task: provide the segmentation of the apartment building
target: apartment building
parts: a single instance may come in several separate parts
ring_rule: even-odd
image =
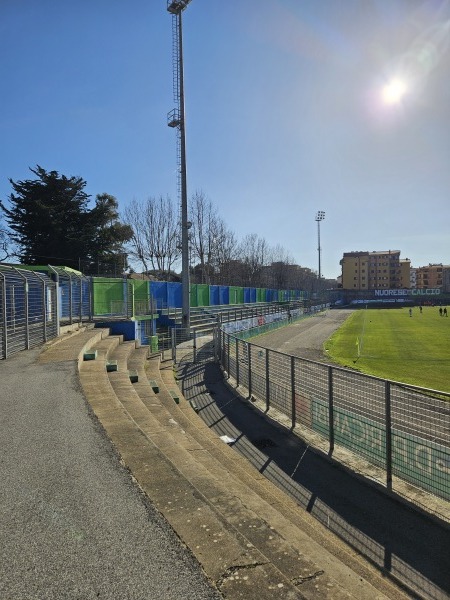
[[[427,289],[434,288],[434,289],[446,287],[446,274],[450,270],[450,266],[441,264],[430,264],[426,266],[416,268],[416,288],[421,289]]]
[[[396,250],[387,250],[385,251],[375,251],[371,252],[365,251],[345,252],[340,262],[342,269],[342,288],[349,290],[401,289],[410,289],[410,259],[400,259],[400,251]]]

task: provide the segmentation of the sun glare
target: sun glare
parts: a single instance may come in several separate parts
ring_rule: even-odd
[[[406,92],[406,86],[404,82],[400,80],[396,79],[385,85],[382,91],[382,97],[385,104],[390,105],[394,105],[399,103],[403,98]]]

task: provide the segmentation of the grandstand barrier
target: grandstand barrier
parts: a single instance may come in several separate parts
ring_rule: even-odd
[[[289,320],[278,315],[263,317],[222,324],[219,335],[219,358],[223,371],[240,386],[248,391],[248,395],[264,412],[273,409],[288,418],[293,428],[332,457],[337,447],[347,449],[355,457],[376,468],[370,469],[370,476],[391,491],[400,491],[401,480],[439,498],[450,501],[450,394],[437,390],[421,388],[362,374],[351,370],[292,356],[262,347],[250,339],[273,328],[287,325]],[[292,314],[291,319],[304,318],[304,314]],[[358,461],[350,461],[353,471]]]

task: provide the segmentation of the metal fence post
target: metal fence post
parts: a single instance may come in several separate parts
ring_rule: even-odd
[[[2,306],[3,323],[1,324],[3,328],[2,353],[2,358],[6,359],[7,357],[8,343],[7,345],[8,340],[7,321],[7,305],[6,282],[6,276],[2,273],[0,273],[0,277],[2,277],[3,281],[3,285],[1,286],[2,296],[1,298]]]
[[[248,371],[248,386],[249,398],[251,398],[252,394],[252,380],[251,359],[251,344],[247,343],[247,351]]]
[[[230,336],[231,335],[227,334],[227,373],[229,379],[230,377]]]
[[[386,457],[386,486],[388,490],[392,490],[392,429],[391,406],[391,387],[390,383],[387,379],[385,382],[385,433],[386,443],[385,447]]]
[[[55,268],[48,264],[49,270],[55,275],[53,280],[55,285],[55,311],[56,315],[55,316],[57,325],[56,326],[56,336],[58,337],[60,334],[60,328],[61,326],[60,321],[62,312],[61,303],[60,293],[59,278],[59,273]]]
[[[296,416],[295,393],[295,357],[291,355],[290,359],[291,379],[291,390],[292,408],[291,413],[292,411],[292,415],[291,424],[293,430],[296,424]]]
[[[83,297],[82,280],[82,276],[80,275],[79,277],[80,293],[79,301],[80,305],[79,316],[79,322],[82,323],[83,317]]]
[[[196,332],[194,329],[193,334],[193,360],[194,364],[196,363],[197,355],[197,341]]]
[[[72,288],[72,277],[70,273],[69,274],[69,310],[70,320],[70,324],[73,324],[73,307]]]
[[[25,349],[30,349],[30,340],[29,317],[29,289],[27,277],[20,271],[14,267],[14,271],[19,275],[23,282],[24,298],[25,328]]]
[[[42,296],[43,318],[43,336],[44,342],[47,342],[47,305],[46,288],[46,284],[44,279],[37,273],[34,274],[40,279],[42,286]]]
[[[176,343],[175,328],[172,328],[171,331],[171,339],[172,359],[175,364],[176,362]]]
[[[238,338],[234,338],[236,343],[235,347],[236,365],[236,385],[239,386],[240,381],[239,358],[239,342]]]
[[[266,349],[265,371],[266,383],[266,412],[269,411],[270,405],[270,391],[269,370],[269,349]]]
[[[329,409],[329,456],[331,456],[334,450],[335,437],[334,432],[334,409],[333,386],[333,368],[330,366],[328,366],[328,387]]]

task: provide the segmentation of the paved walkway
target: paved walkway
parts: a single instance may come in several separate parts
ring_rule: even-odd
[[[60,362],[37,364],[38,351],[23,352],[0,363],[0,600],[88,600],[95,599],[126,600],[214,600],[222,597],[209,583],[197,562],[138,487],[112,447],[81,393],[75,361],[64,357],[61,346]]]

